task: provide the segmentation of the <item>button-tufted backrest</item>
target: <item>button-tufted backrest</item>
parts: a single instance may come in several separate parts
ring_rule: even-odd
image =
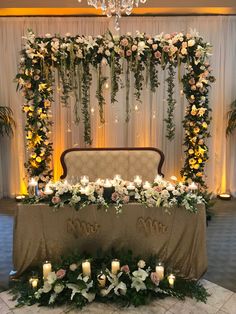
[[[133,180],[135,175],[141,175],[144,180],[152,181],[157,174],[163,175],[161,172],[161,168],[164,161],[164,154],[159,150],[155,148],[99,148],[87,149],[73,148],[63,152],[61,156],[61,161],[64,173],[61,178],[79,177],[86,174],[92,182],[98,178],[104,179],[105,178],[113,178],[115,174],[120,174],[123,179],[129,180]]]

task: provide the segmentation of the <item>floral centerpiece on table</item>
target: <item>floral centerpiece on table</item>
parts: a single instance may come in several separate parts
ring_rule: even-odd
[[[85,184],[80,182],[74,184],[70,183],[66,180],[62,181],[58,181],[54,183],[50,182],[43,191],[40,191],[39,196],[30,197],[24,201],[29,203],[48,202],[51,206],[60,207],[68,204],[78,210],[79,209],[90,204],[96,204],[99,208],[104,207],[107,211],[111,204],[115,208],[117,213],[121,213],[123,205],[132,202],[137,202],[145,205],[148,207],[164,207],[167,212],[174,206],[182,206],[188,211],[193,212],[197,212],[197,205],[205,203],[203,196],[198,191],[197,185],[193,183],[190,184],[179,182],[175,180],[170,181],[164,180],[161,176],[157,176],[152,184],[146,181],[142,184],[136,184],[132,182],[121,179],[120,176],[111,180],[108,179],[104,180],[99,179],[94,182],[87,181]]]

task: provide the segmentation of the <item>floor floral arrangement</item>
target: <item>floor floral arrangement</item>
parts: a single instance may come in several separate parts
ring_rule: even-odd
[[[160,176],[156,177],[153,183],[146,181],[143,184],[140,177],[136,176],[133,182],[123,180],[118,174],[112,180],[108,179],[103,180],[98,179],[94,182],[90,182],[87,176],[80,177],[80,180],[72,180],[78,183],[69,182],[66,180],[53,183],[49,182],[44,189],[36,193],[34,192],[38,181],[34,181],[33,192],[26,198],[24,202],[29,203],[34,203],[45,202],[55,207],[60,207],[68,204],[77,210],[85,206],[92,204],[96,204],[100,208],[108,209],[110,205],[114,206],[118,214],[122,212],[122,206],[130,202],[137,202],[145,205],[148,207],[164,207],[167,212],[174,206],[181,206],[190,212],[197,212],[197,205],[205,203],[204,197],[202,193],[198,191],[198,186],[194,183],[189,184],[187,183],[177,182],[176,178],[172,176],[172,182],[165,180]]]
[[[94,301],[106,303],[116,303],[122,306],[138,306],[147,304],[156,298],[163,298],[170,296],[183,300],[186,296],[196,299],[205,303],[209,295],[206,290],[199,282],[192,280],[187,280],[176,276],[169,270],[164,268],[163,264],[157,262],[157,258],[153,255],[144,261],[138,257],[134,257],[131,251],[118,251],[112,250],[108,252],[100,252],[95,258],[87,254],[82,255],[75,253],[66,258],[62,258],[61,263],[52,265],[50,262],[45,262],[42,267],[33,273],[27,272],[14,284],[11,291],[14,295],[14,299],[18,301],[18,306],[38,304],[42,306],[59,306],[64,305],[81,308]]]

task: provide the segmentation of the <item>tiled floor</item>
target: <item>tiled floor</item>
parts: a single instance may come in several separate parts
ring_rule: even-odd
[[[171,314],[236,314],[236,293],[235,293],[203,279],[203,283],[211,295],[208,299],[207,304],[201,303],[188,298],[184,301],[179,301],[173,298],[167,298],[163,300],[157,300],[148,305],[137,308],[132,307],[123,309],[110,305],[106,305],[97,303],[93,303],[82,310],[69,310],[63,307],[51,309],[36,306],[36,305],[30,307],[26,306],[21,308],[15,308],[15,302],[11,301],[11,296],[6,292],[0,293],[0,314],[8,314],[12,313],[17,314],[32,314],[36,313],[45,314],[49,313],[56,314],[68,313],[71,314],[80,313],[95,314],[123,314],[121,313],[131,314]]]

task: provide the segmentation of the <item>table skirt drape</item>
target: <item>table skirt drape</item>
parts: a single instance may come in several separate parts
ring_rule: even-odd
[[[94,204],[83,208],[78,211],[68,206],[56,209],[42,204],[33,205],[19,204],[17,211],[14,228],[13,261],[18,276],[31,266],[36,266],[46,260],[58,261],[61,256],[76,250],[81,252],[85,251],[94,254],[99,250],[106,250],[113,247],[117,249],[124,248],[131,249],[136,254],[144,258],[151,254],[156,254],[159,260],[163,261],[167,267],[171,268],[175,273],[190,279],[198,279],[203,275],[207,268],[206,239],[206,223],[204,206],[199,206],[199,213],[189,213],[183,208],[175,207],[169,210],[171,214],[166,213],[164,208],[148,208],[140,204],[129,204],[124,206],[121,214],[117,215],[112,207],[106,212],[102,209],[98,210]]]

